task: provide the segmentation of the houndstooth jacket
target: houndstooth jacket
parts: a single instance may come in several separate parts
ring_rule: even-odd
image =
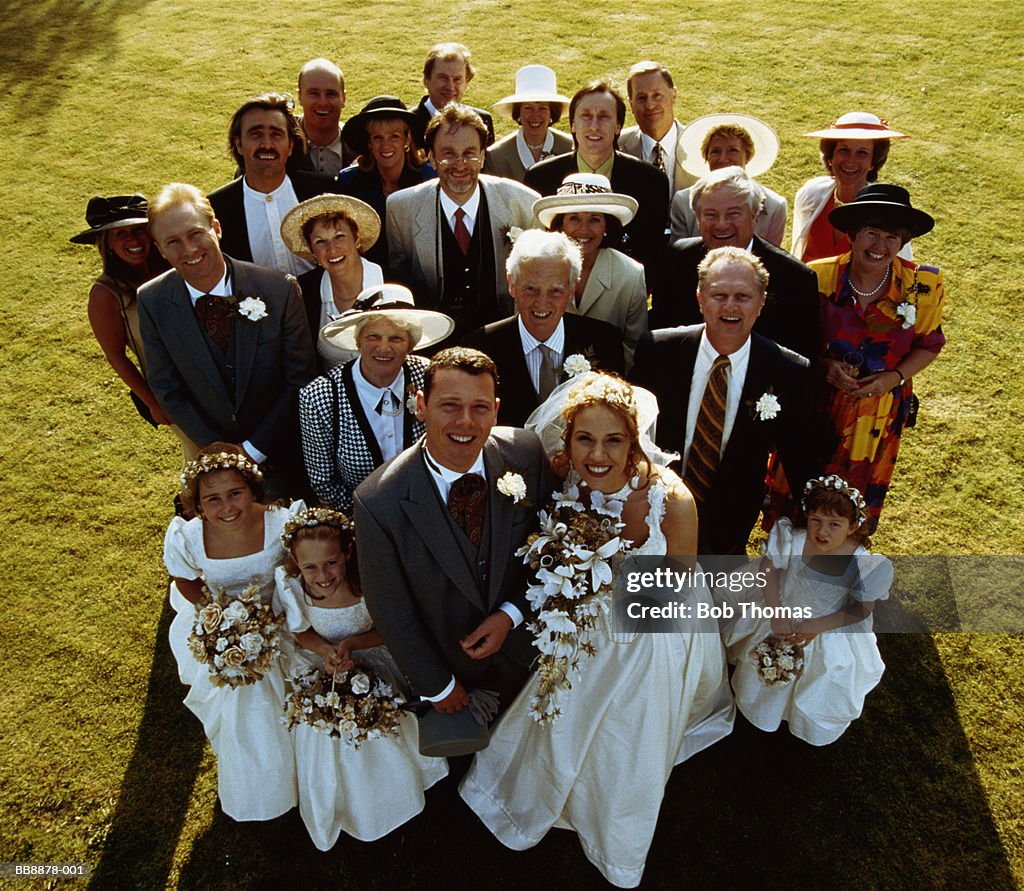
[[[357,394],[353,374],[354,363],[361,360],[357,358],[331,369],[301,389],[299,396],[299,413],[303,452],[307,473],[316,495],[324,505],[351,515],[354,490],[372,471],[383,463],[382,453]],[[404,365],[407,398],[422,387],[427,360],[416,356],[408,356]],[[406,407],[402,449],[409,447],[424,434],[424,426]]]

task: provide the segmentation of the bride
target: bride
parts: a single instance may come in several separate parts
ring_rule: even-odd
[[[503,844],[518,851],[535,846],[553,826],[576,830],[586,857],[617,887],[636,887],[641,879],[666,784],[674,764],[729,733],[734,713],[726,681],[723,649],[715,627],[703,634],[693,622],[679,627],[676,633],[623,633],[612,630],[600,609],[587,643],[575,655],[579,668],[568,673],[571,684],[557,699],[557,709],[542,709],[544,662],[495,728],[489,747],[478,753],[459,790],[464,800]],[[657,411],[653,395],[608,374],[589,373],[560,385],[527,423],[538,432],[556,468],[568,469],[568,478],[557,501],[580,513],[619,514],[622,526],[618,534],[631,556],[696,555],[697,519],[693,498],[678,477],[662,465],[675,456],[661,455],[643,430],[654,423]],[[707,590],[691,593],[710,603]],[[612,564],[618,572],[622,548]]]

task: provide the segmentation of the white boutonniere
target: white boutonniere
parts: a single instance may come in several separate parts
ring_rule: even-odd
[[[774,419],[781,411],[781,405],[778,398],[770,391],[763,394],[756,402],[754,408],[757,418],[762,421]]]
[[[507,471],[497,481],[497,490],[502,494],[511,498],[514,504],[518,504],[525,499],[527,492],[527,487],[524,478],[518,473],[511,471]]]
[[[569,356],[564,360],[563,366],[563,370],[569,378],[575,377],[581,374],[586,374],[592,370],[592,364],[583,354],[577,353]]]
[[[515,242],[524,231],[521,227],[509,225],[506,225],[499,230],[505,242],[510,245],[514,245]]]
[[[913,326],[916,321],[916,307],[908,301],[904,301],[896,306],[895,313],[903,320],[902,325],[902,329],[907,329]]]
[[[267,316],[266,305],[263,300],[257,297],[247,297],[239,302],[237,307],[239,314],[254,322],[258,322]]]
[[[407,397],[405,403],[406,410],[415,417],[416,416],[417,402],[416,398],[417,394],[416,388],[411,385],[406,389]]]

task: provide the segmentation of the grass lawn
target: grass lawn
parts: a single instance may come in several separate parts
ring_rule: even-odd
[[[457,38],[472,47],[479,71],[466,100],[485,107],[512,91],[514,70],[531,61],[554,66],[563,93],[600,74],[622,80],[632,61],[649,57],[664,61],[676,75],[680,119],[727,109],[755,114],[774,124],[782,141],[779,160],[762,181],[787,197],[820,168],[815,141],[798,136],[851,109],[877,112],[914,138],[894,144],[883,178],[909,187],[915,203],[936,216],[936,230],[914,244],[919,259],[942,267],[949,295],[946,350],[916,383],[923,404],[919,426],[907,434],[875,549],[888,554],[1024,554],[1024,377],[1015,273],[1024,267],[1024,170],[1019,162],[1024,136],[1024,6],[996,0],[973,5],[931,0],[868,8],[785,0],[769,4],[636,2],[593,7],[490,0],[445,5],[440,27],[437,8],[425,3],[336,5],[192,0],[8,0],[0,25],[5,174],[0,182],[0,330],[5,349],[0,366],[0,497],[8,528],[0,540],[4,753],[0,758],[0,861],[88,861],[97,888],[245,888],[298,883],[311,888],[441,887],[473,877],[498,888],[568,886],[599,881],[571,833],[554,832],[529,853],[512,853],[495,842],[446,783],[429,794],[426,812],[383,841],[368,845],[344,839],[328,855],[315,852],[295,812],[269,824],[234,824],[217,809],[215,767],[197,720],[186,711],[166,639],[169,618],[161,546],[180,459],[171,436],[143,425],[91,336],[84,301],[99,264],[95,252],[68,244],[91,195],[154,190],[173,179],[212,189],[232,176],[225,135],[229,114],[249,95],[269,88],[292,89],[300,63],[319,54],[336,59],[348,75],[348,116],[378,92],[417,101],[423,56],[432,42]],[[1020,634],[883,635],[879,643],[889,670],[860,720],[836,745],[817,751],[782,734],[765,735],[740,722],[733,736],[678,768],[669,785],[644,881],[648,887],[759,887],[775,882],[813,888],[1017,887],[1024,882],[1024,637]]]

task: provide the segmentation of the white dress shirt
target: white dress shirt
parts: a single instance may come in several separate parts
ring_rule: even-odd
[[[674,194],[674,176],[676,153],[678,141],[677,127],[674,123],[658,143],[662,146],[663,154],[663,163],[668,181],[668,190],[670,201]],[[641,131],[642,151],[644,160],[656,166],[654,156],[655,139]]]
[[[381,451],[384,463],[390,460],[403,450],[402,446],[406,411],[405,398],[405,370],[401,369],[396,377],[388,386],[381,388],[368,381],[363,374],[358,359],[353,366],[353,379],[359,399]],[[376,410],[385,394],[390,403],[380,414]]]
[[[481,197],[479,184],[464,204],[458,204],[453,200],[441,188],[440,195],[441,210],[453,234],[456,226],[455,214],[460,207],[464,213],[463,222],[472,238],[475,228],[475,222],[478,216]]]
[[[319,325],[321,329],[330,322],[340,317],[342,313],[334,302],[334,295],[330,276],[326,271],[321,279],[320,294],[322,304]],[[360,257],[362,269],[362,288],[376,287],[384,284],[384,276],[382,266]]]
[[[254,263],[297,276],[314,268],[315,264],[298,257],[286,247],[280,233],[281,221],[288,212],[299,203],[290,179],[286,174],[281,184],[273,192],[263,193],[250,188],[243,176],[243,187],[244,205],[249,243]]]
[[[225,273],[218,283],[209,291],[200,291],[185,281],[185,285],[194,308],[198,299],[207,294],[213,296],[232,297],[231,285],[228,270],[225,265]],[[241,443],[244,452],[258,464],[265,462],[268,456],[255,447],[248,439]]]
[[[707,338],[706,331],[702,333],[690,387],[684,447],[681,466],[685,470],[702,400],[713,365],[719,354],[712,346]],[[728,443],[737,414],[748,365],[750,352],[750,338],[748,338],[740,349],[729,355],[728,384],[726,410],[720,454],[723,454]]]
[[[520,316],[517,320],[525,361],[535,391],[540,392],[540,373],[543,356],[540,346],[545,346],[553,352],[552,361],[556,369],[561,368],[564,363],[565,338],[564,323],[560,318],[556,329],[546,341],[539,341],[528,331]]]
[[[472,467],[465,473],[454,471],[442,465],[431,456],[428,449],[424,445],[425,463],[428,471],[437,489],[442,501],[446,504],[449,492],[452,484],[466,474],[475,474],[487,481],[482,450]],[[499,610],[505,612],[511,619],[513,629],[523,622],[523,616],[520,610],[511,602],[505,602],[500,605]],[[456,679],[453,675],[447,686],[438,694],[432,696],[420,695],[423,700],[431,702],[439,702],[451,694],[455,687]]]

